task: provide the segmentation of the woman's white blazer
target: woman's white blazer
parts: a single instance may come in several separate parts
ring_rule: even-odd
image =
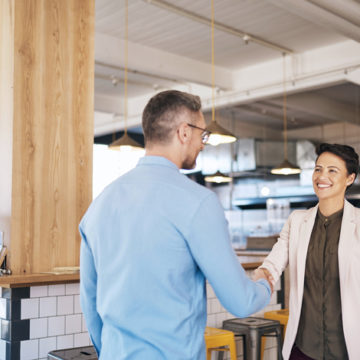
[[[289,301],[289,316],[283,349],[284,360],[288,359],[296,337],[301,310],[304,287],[305,268],[308,246],[318,209],[318,205],[307,210],[296,210],[292,212],[282,230],[277,242],[261,267],[268,269],[276,282],[286,267],[289,265],[290,282]],[[347,349],[350,360],[360,360],[360,354],[360,209],[356,208],[345,200],[338,250],[339,273],[342,316],[344,334]]]

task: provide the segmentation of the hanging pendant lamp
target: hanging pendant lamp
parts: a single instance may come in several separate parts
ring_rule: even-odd
[[[219,171],[215,172],[217,173],[211,175],[205,176],[204,180],[207,182],[218,183],[228,183],[232,181],[232,178],[226,175]]]
[[[299,174],[301,171],[301,169],[297,166],[293,164],[286,159],[284,159],[284,161],[278,166],[272,169],[271,172],[272,174],[281,175],[286,175]]]
[[[215,119],[215,75],[214,52],[214,0],[211,0],[211,39],[212,61],[211,65],[212,85],[212,118],[211,122],[206,129],[211,133],[208,142],[208,144],[215,146],[220,144],[227,143],[231,143],[237,140],[236,139],[235,135],[218,124]]]
[[[124,45],[125,43],[124,52],[125,56],[124,77],[124,122],[125,120],[124,134],[118,139],[112,142],[108,147],[113,150],[128,151],[143,151],[142,145],[137,142],[130,137],[127,132],[128,103],[128,91],[127,87],[128,83],[128,27],[128,0],[125,0],[125,38]]]
[[[120,138],[112,142],[109,146],[109,148],[113,150],[128,151],[142,151],[144,150],[142,146],[128,135],[126,131]]]
[[[282,175],[286,175],[299,174],[302,170],[297,166],[288,161],[288,157],[287,140],[287,125],[286,102],[286,67],[285,69],[286,63],[286,57],[285,59],[286,54],[284,52],[283,57],[283,123],[284,129],[283,134],[284,140],[284,159],[282,163],[276,167],[271,170],[271,174]]]

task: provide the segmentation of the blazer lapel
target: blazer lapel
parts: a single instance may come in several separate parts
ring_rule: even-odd
[[[339,275],[340,279],[340,283],[346,284],[346,281],[349,268],[349,256],[352,250],[355,246],[356,238],[355,233],[357,222],[355,214],[355,209],[349,202],[345,200],[343,217],[341,227],[338,249]]]
[[[307,252],[310,239],[316,216],[318,208],[318,205],[315,206],[307,211],[300,226],[299,236],[297,244],[298,244],[297,249],[297,277],[298,281],[297,285],[298,289],[298,299],[300,303],[303,295],[304,282],[306,261],[307,256]]]

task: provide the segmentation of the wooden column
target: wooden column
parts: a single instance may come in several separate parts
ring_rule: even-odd
[[[11,232],[9,265],[14,274],[34,273],[48,271],[57,266],[74,266],[79,264],[79,253],[80,239],[77,225],[92,199],[92,155],[93,133],[94,65],[94,0],[2,0],[12,5],[14,19],[13,30],[13,50],[14,54],[13,71],[14,77],[13,100],[13,143]]]
[[[14,21],[13,12],[13,4],[14,0],[10,1],[0,1],[0,230],[4,232],[4,239],[6,244],[8,244],[10,237],[11,209],[11,192],[12,170],[12,130],[13,108],[13,67],[14,57],[13,44],[14,40],[13,35],[13,25]]]

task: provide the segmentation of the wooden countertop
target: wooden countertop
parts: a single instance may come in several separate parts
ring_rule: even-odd
[[[49,285],[69,283],[79,282],[80,278],[79,272],[74,273],[54,274],[44,273],[24,275],[6,275],[0,276],[0,287],[11,288],[25,287],[45,285]]]
[[[48,285],[70,283],[80,282],[80,275],[78,271],[73,273],[55,274],[48,273],[44,273],[24,275],[6,275],[0,276],[0,287],[10,288],[27,287],[33,286]],[[254,269],[260,266],[266,255],[266,253],[252,253],[245,251],[236,251],[240,262],[245,270],[249,270]]]
[[[235,251],[238,257],[240,262],[245,270],[250,270],[255,269],[262,264],[263,261],[269,252],[253,252],[241,250],[237,250]]]

